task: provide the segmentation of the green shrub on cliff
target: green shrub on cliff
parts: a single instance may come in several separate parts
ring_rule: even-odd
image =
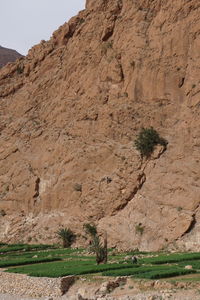
[[[149,157],[150,155],[153,151],[155,147],[155,146],[159,144],[164,146],[165,149],[167,145],[167,141],[164,138],[160,137],[156,130],[152,127],[148,128],[142,128],[139,133],[134,143],[136,148],[140,153],[142,157]]]

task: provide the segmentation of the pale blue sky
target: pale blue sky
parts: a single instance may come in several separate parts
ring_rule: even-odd
[[[0,0],[0,46],[17,50],[20,53],[26,55],[29,48],[43,40],[48,40],[54,31],[61,25],[85,7],[85,0]]]

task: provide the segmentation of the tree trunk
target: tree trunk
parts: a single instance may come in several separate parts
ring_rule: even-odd
[[[107,263],[108,254],[107,243],[107,232],[105,232],[104,237],[104,258],[103,263]]]

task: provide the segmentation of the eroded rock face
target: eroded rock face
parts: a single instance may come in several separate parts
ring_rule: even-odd
[[[199,142],[200,138],[199,121],[199,46],[200,4],[196,0],[187,1],[179,0],[175,1],[149,0],[138,1],[128,0],[119,1],[87,0],[86,9],[55,31],[51,39],[32,48],[24,59],[3,68],[0,72],[0,131],[0,207],[7,215],[0,218],[1,240],[53,242],[55,238],[55,232],[59,225],[68,226],[81,235],[83,223],[95,221],[100,229],[108,231],[109,246],[116,246],[122,249],[156,250],[167,246],[177,240],[190,248],[198,247],[199,201],[200,182],[199,169]],[[134,147],[134,140],[140,128],[152,126],[168,141],[167,151],[157,148],[149,160],[142,159]],[[191,243],[186,243],[189,234]]]

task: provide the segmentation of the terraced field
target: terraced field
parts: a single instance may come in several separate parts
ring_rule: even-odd
[[[95,258],[94,256],[83,249],[68,249],[58,248],[57,246],[43,245],[26,245],[22,244],[14,245],[8,245],[2,244],[0,247],[0,268],[6,268],[6,272],[26,274],[31,276],[44,277],[61,277],[69,275],[96,274],[104,276],[132,276],[133,278],[156,279],[167,278],[171,278],[175,277],[181,280],[200,281],[200,253],[154,253],[142,252],[116,253],[112,250],[109,251],[109,258],[107,264],[100,265],[96,265]],[[131,255],[137,255],[138,261],[135,265],[131,261]],[[185,266],[191,265],[189,269]]]

